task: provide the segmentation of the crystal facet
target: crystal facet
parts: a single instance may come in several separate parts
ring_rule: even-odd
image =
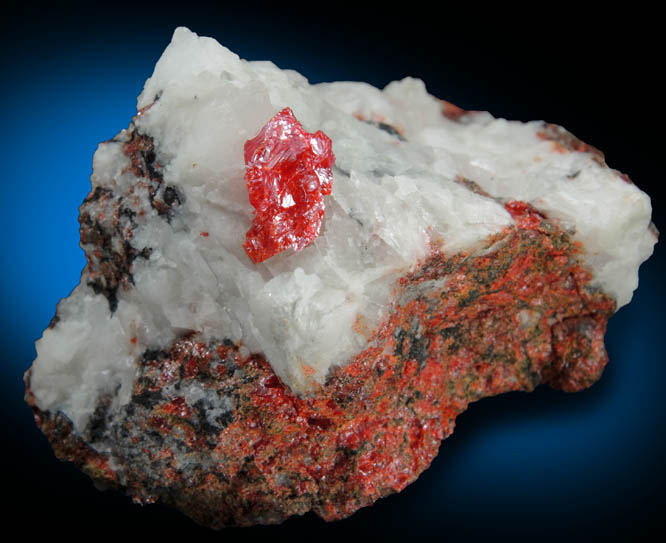
[[[299,252],[313,241],[319,234],[325,207],[323,196],[331,194],[332,176],[331,169],[335,160],[330,139],[321,131],[311,134],[305,131],[289,107],[276,114],[264,127],[256,137],[246,142],[244,149],[247,185],[251,204],[257,212],[251,228],[247,233],[244,247],[249,257],[256,263],[261,262],[290,247]]]

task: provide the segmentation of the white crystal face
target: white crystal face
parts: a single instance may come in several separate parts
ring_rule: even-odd
[[[648,230],[651,210],[648,196],[585,153],[561,153],[537,135],[543,124],[510,122],[483,114],[467,115],[462,123],[443,117],[441,102],[428,94],[422,81],[408,78],[379,90],[363,83],[334,83],[311,86],[299,73],[280,70],[270,62],[246,62],[216,42],[179,27],[138,100],[137,130],[152,139],[164,184],[177,188],[183,200],[169,222],[151,208],[148,194],[131,171],[121,144],[129,137],[125,130],[114,141],[101,144],[95,154],[92,184],[122,195],[147,212],[137,218],[131,244],[152,249],[149,258],[133,260],[131,288],[118,290],[118,307],[112,313],[106,299],[83,282],[59,308],[60,322],[40,338],[30,386],[40,409],[62,410],[79,430],[85,426],[101,394],[110,394],[116,407],[130,400],[136,360],[146,349],[163,348],[186,332],[197,331],[206,340],[230,339],[248,352],[262,352],[281,379],[297,393],[306,393],[325,379],[331,367],[343,364],[361,350],[389,312],[396,280],[423,261],[435,247],[449,254],[473,248],[482,240],[514,223],[500,200],[521,199],[534,205],[584,243],[587,263],[598,285],[621,305],[628,302],[637,283],[637,266],[650,255],[655,240]],[[289,106],[308,131],[323,130],[332,140],[337,163],[320,237],[301,252],[286,251],[258,265],[249,260],[242,246],[253,217],[244,179],[243,145],[278,111]],[[476,194],[455,181],[459,175],[473,180],[496,199]]]

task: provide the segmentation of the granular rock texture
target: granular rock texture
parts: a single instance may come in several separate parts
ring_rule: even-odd
[[[559,127],[543,123],[511,123],[480,112],[468,112],[428,95],[420,82],[405,79],[380,91],[356,82],[311,86],[294,72],[283,72],[268,63],[246,63],[213,41],[179,28],[139,99],[138,112],[128,129],[101,145],[95,156],[91,192],[80,208],[81,244],[88,258],[79,287],[58,305],[57,313],[37,345],[38,358],[26,375],[26,399],[59,459],[74,462],[100,484],[125,490],[138,503],[166,502],[211,528],[276,522],[311,510],[327,520],[341,519],[414,481],[429,465],[469,402],[510,391],[530,391],[542,383],[569,392],[581,391],[599,379],[607,362],[603,341],[607,319],[631,298],[640,263],[648,257],[656,240],[648,197],[604,163],[603,155]],[[319,195],[327,198],[319,235],[303,246],[252,259],[245,252],[246,233],[255,218],[246,185],[243,146],[278,112],[291,106],[309,134],[329,135],[335,157],[332,188]]]
[[[324,386],[309,398],[300,398],[289,391],[261,355],[243,356],[230,341],[206,343],[194,334],[182,338],[164,350],[144,352],[130,402],[116,415],[110,417],[103,397],[81,438],[73,436],[68,422],[35,409],[37,421],[62,459],[74,461],[94,478],[111,485],[121,485],[116,472],[124,473],[122,484],[138,503],[161,501],[177,506],[201,523],[213,526],[277,522],[312,509],[328,521],[341,518],[383,496],[403,489],[431,463],[442,440],[453,431],[456,416],[473,400],[513,390],[532,390],[541,382],[566,391],[579,391],[599,379],[607,360],[603,342],[606,321],[616,308],[612,299],[589,286],[590,275],[581,268],[578,247],[562,232],[531,210],[523,211],[523,224],[494,237],[476,254],[461,254],[448,259],[435,252],[417,271],[401,279],[394,312],[368,347],[348,365],[335,371]],[[120,469],[109,470],[108,456],[94,451],[97,442],[114,443],[111,455]]]

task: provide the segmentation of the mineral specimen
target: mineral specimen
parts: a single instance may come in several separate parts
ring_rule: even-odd
[[[26,375],[26,399],[59,458],[75,462],[96,481],[126,490],[139,504],[163,500],[210,527],[276,522],[312,510],[327,520],[342,518],[392,492],[400,491],[426,469],[468,403],[509,390],[531,390],[542,382],[566,391],[581,390],[599,378],[607,359],[602,341],[607,319],[633,296],[639,264],[651,255],[657,232],[650,224],[650,199],[623,175],[607,167],[600,152],[553,124],[512,122],[462,110],[429,95],[421,81],[408,78],[379,90],[361,83],[308,84],[302,76],[265,62],[245,62],[216,42],[179,27],[138,100],[138,112],[127,130],[99,146],[93,160],[92,190],[80,208],[81,244],[88,260],[79,285],[58,306],[56,315],[36,345],[38,357]],[[299,133],[309,144],[285,159],[274,129]],[[288,235],[264,233],[276,216]],[[264,193],[276,179],[276,194]]]
[[[330,139],[320,131],[315,134],[306,133],[289,108],[285,108],[268,122],[262,129],[259,135],[245,144],[246,175],[250,202],[257,212],[252,227],[246,236],[245,250],[254,263],[262,262],[289,247],[300,251],[318,236],[325,209],[323,195],[331,194],[332,168],[335,158],[332,152]]]

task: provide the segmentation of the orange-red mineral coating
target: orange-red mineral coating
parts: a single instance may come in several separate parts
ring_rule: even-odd
[[[313,510],[327,520],[340,519],[388,494],[401,490],[426,469],[437,453],[441,440],[452,433],[456,418],[471,401],[512,390],[531,390],[542,382],[569,391],[580,390],[598,379],[607,360],[603,342],[606,321],[616,308],[613,300],[589,284],[591,275],[581,267],[580,246],[528,205],[513,201],[506,205],[518,224],[491,238],[477,253],[446,256],[436,251],[418,270],[401,279],[390,316],[368,344],[350,363],[335,370],[322,387],[307,397],[296,397],[276,376],[268,362],[260,355],[242,356],[238,348],[229,341],[206,345],[191,334],[162,351],[147,351],[139,362],[132,402],[111,422],[105,432],[126,489],[140,504],[160,500],[178,507],[199,522],[214,527],[280,522],[291,515]],[[118,477],[107,469],[99,455],[93,455],[83,440],[53,422],[53,414],[42,413],[32,402],[39,423],[61,456],[80,464],[91,476],[116,485]],[[184,398],[193,385],[208,392],[206,402],[232,397],[232,411],[220,419],[210,420],[211,405]],[[89,441],[99,428],[93,424],[85,437]],[[66,434],[67,447],[59,440]]]
[[[321,131],[311,134],[305,131],[290,109],[285,108],[268,121],[256,137],[246,142],[244,149],[247,185],[250,202],[255,209],[255,217],[244,244],[245,251],[254,263],[261,262],[290,247],[297,251],[301,250],[318,237],[325,208],[323,196],[331,193],[332,179],[331,169],[335,161],[331,140]]]

